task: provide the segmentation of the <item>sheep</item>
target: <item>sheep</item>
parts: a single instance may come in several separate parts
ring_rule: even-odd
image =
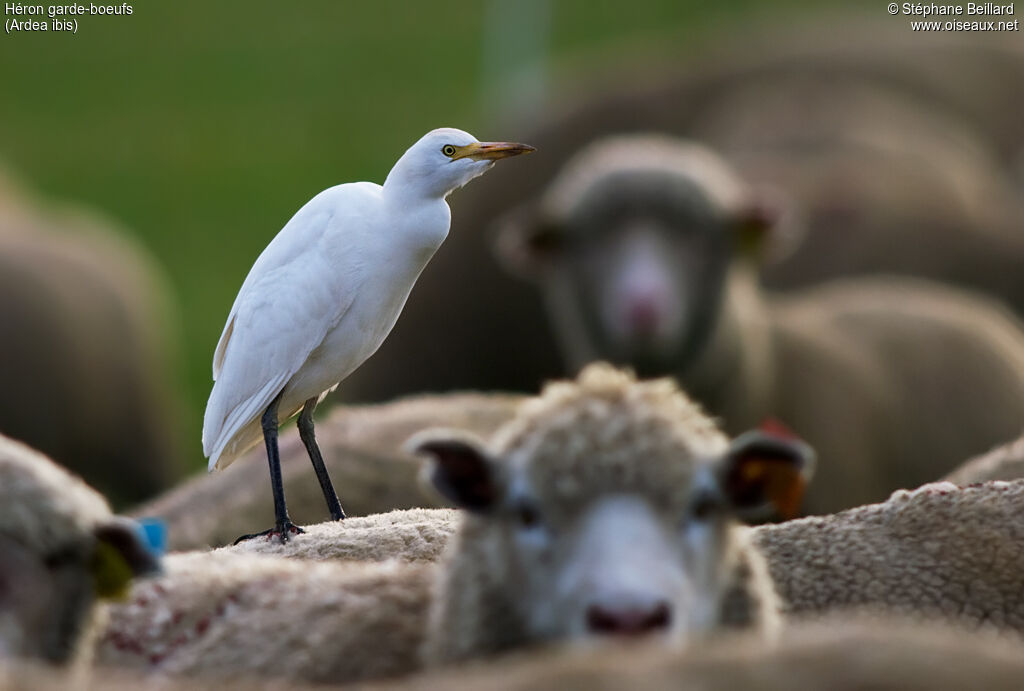
[[[540,284],[569,369],[600,358],[630,365],[646,376],[671,374],[733,434],[773,417],[805,436],[823,460],[807,498],[809,513],[826,513],[883,499],[889,492],[936,479],[962,459],[1018,432],[1024,413],[1024,328],[1004,307],[993,301],[914,278],[845,279],[784,296],[765,295],[757,285],[757,254],[778,219],[720,156],[700,144],[658,135],[625,135],[596,142],[573,158],[549,186],[534,220],[509,227],[504,244],[511,265]]]
[[[286,545],[274,540],[249,540],[215,550],[214,553],[261,554],[317,561],[330,560],[378,562],[392,560],[429,563],[439,559],[449,539],[459,526],[461,516],[453,509],[441,508],[437,509],[407,509],[360,517],[350,516],[343,522],[331,521],[308,526],[305,533],[296,536]]]
[[[403,442],[415,431],[440,424],[454,425],[487,435],[513,415],[523,396],[471,394],[467,393],[414,397],[380,405],[344,407],[331,412],[317,427],[325,463],[338,488],[346,488],[346,510],[350,516],[378,513],[394,509],[443,505],[438,498],[422,492],[417,479],[419,464],[401,449]],[[175,551],[226,545],[250,526],[273,519],[266,498],[264,463],[236,463],[226,472],[209,477],[205,472],[163,495],[128,512],[135,517],[158,516],[168,523],[169,547]],[[280,444],[285,491],[292,499],[292,518],[303,526],[328,519],[319,499],[319,484],[312,481],[312,472],[297,434],[293,429],[282,433]]]
[[[180,474],[180,401],[168,379],[174,360],[167,323],[173,323],[170,297],[152,260],[107,221],[82,211],[58,210],[35,200],[13,183],[0,182],[0,258],[0,319],[5,333],[0,342],[0,432],[37,448],[85,479],[117,507],[143,500],[170,486]]]
[[[129,670],[155,678],[237,679],[245,677],[327,683],[398,675],[417,669],[435,565],[391,562],[324,562],[222,551],[172,554],[165,559],[165,577],[137,584],[127,602],[115,606],[96,651],[97,664]]]
[[[1021,641],[992,636],[982,636],[936,622],[916,623],[891,617],[860,617],[792,624],[773,646],[737,633],[682,652],[653,644],[628,647],[514,656],[504,660],[464,668],[439,670],[369,687],[378,691],[396,691],[486,689],[497,691],[520,691],[543,689],[567,691],[635,689],[641,691],[672,689],[700,691],[739,691],[749,689],[769,691],[853,691],[861,688],[882,691],[959,691],[963,689],[1019,690],[1024,670]]]
[[[870,689],[900,691],[936,691],[972,688],[1016,690],[1024,673],[1020,642],[971,632],[935,622],[917,623],[891,617],[856,617],[790,624],[776,643],[768,645],[745,634],[729,635],[683,652],[655,644],[627,646],[621,649],[559,650],[517,655],[480,665],[418,673],[398,679],[359,684],[358,688],[386,691],[410,691],[433,689],[560,689],[696,689],[707,691],[750,689],[781,690],[798,689]],[[85,682],[71,687],[112,691],[155,688],[165,691],[229,691],[325,688],[278,678],[216,678],[160,679],[158,683],[131,670],[92,669]],[[68,677],[49,669],[21,665],[0,667],[0,691],[61,691],[70,687]]]
[[[943,479],[958,485],[964,485],[995,480],[1011,480],[1024,478],[1024,434],[1014,441],[1003,445],[968,461],[951,472]]]
[[[461,536],[435,567],[426,562],[422,545],[403,555],[400,546],[379,564],[345,562],[346,557],[381,559],[375,548],[332,550],[331,543],[344,537],[345,524],[326,523],[295,539],[297,554],[281,557],[279,548],[263,542],[203,554],[171,555],[166,578],[136,586],[133,602],[113,610],[111,628],[102,639],[98,659],[164,674],[274,675],[310,681],[309,669],[320,682],[411,672],[437,657],[417,658],[428,637],[437,637],[438,607],[453,579],[444,575],[458,560]],[[786,620],[826,615],[847,617],[846,610],[867,608],[918,619],[941,617],[972,631],[991,628],[1024,635],[1024,603],[1019,596],[1019,574],[1024,571],[1024,551],[1020,547],[1019,505],[1024,499],[1024,481],[958,488],[945,483],[895,493],[888,502],[824,517],[814,517],[752,528],[750,543],[763,556]],[[400,635],[394,640],[385,633],[392,627],[371,616],[371,631],[366,635],[362,615],[347,615],[357,603],[371,611],[400,612]],[[345,653],[350,642],[365,636],[361,649],[381,648],[383,659],[401,661],[392,671],[368,667],[374,660]],[[433,523],[437,536],[452,528],[452,512],[438,509],[418,512],[410,522]],[[347,632],[337,645],[320,618],[328,616]],[[388,542],[396,516],[377,519]],[[359,598],[349,597],[350,584],[374,584]],[[270,651],[263,632],[270,630],[284,643]],[[254,644],[245,636],[246,627],[260,632]],[[305,639],[306,621],[312,619],[315,635]],[[401,584],[393,588],[379,585],[394,576]],[[464,521],[487,519],[464,511]],[[293,646],[306,651],[292,663]],[[252,554],[261,543],[271,555]],[[399,598],[400,607],[375,600]],[[468,597],[458,590],[450,598]],[[302,584],[308,572],[313,584]],[[332,604],[322,606],[326,593]],[[419,561],[401,564],[403,557]],[[373,543],[371,532],[361,536]]]
[[[106,667],[69,670],[44,666],[24,661],[0,661],[0,691],[137,691],[142,688],[151,691],[307,691],[324,690],[322,685],[306,685],[279,679],[163,679],[156,681],[141,674],[136,670],[126,670]]]
[[[575,382],[555,383],[501,428],[488,452],[466,432],[422,431],[408,443],[415,453],[429,456],[432,483],[448,499],[469,512],[440,564],[430,563],[438,550],[404,546],[403,524],[432,521],[442,524],[432,539],[443,541],[454,518],[451,511],[422,511],[313,527],[285,552],[269,550],[265,540],[209,552],[174,554],[166,560],[167,577],[135,587],[131,602],[114,609],[97,656],[103,664],[142,668],[159,675],[279,676],[317,682],[342,681],[405,673],[423,663],[435,664],[551,640],[671,632],[676,639],[695,638],[723,627],[750,628],[769,636],[778,626],[777,602],[762,561],[733,516],[763,512],[768,504],[792,511],[813,461],[813,452],[802,443],[754,432],[731,443],[669,380],[643,383],[607,366],[593,366]],[[374,533],[358,534],[369,525],[394,549],[405,549],[406,561],[344,561],[352,557],[379,559],[381,550],[360,548],[359,543],[377,540]],[[346,538],[351,547],[322,546],[340,528],[355,524],[356,534]],[[545,524],[565,532],[545,546]],[[615,568],[623,559],[639,570]]]
[[[133,576],[152,572],[157,566],[132,524],[112,516],[106,501],[92,489],[41,454],[16,441],[0,436],[0,658],[13,657],[33,658],[50,664],[78,666],[88,659],[89,640],[101,611],[96,600],[119,595]]]
[[[945,281],[1003,298],[1024,313],[1024,292],[1015,270],[1024,259],[1024,210],[1019,189],[988,140],[963,123],[955,113],[924,108],[918,95],[870,81],[852,80],[837,87],[828,72],[814,75],[798,72],[748,84],[701,108],[687,135],[714,148],[753,189],[776,190],[776,202],[798,216],[802,233],[798,239],[767,255],[762,280],[772,290],[793,290],[835,277],[894,272]]]
[[[1020,597],[1020,574],[1024,572],[1024,551],[1021,547],[1020,505],[1024,498],[1024,482],[995,482],[963,488],[942,481],[910,491],[900,490],[884,503],[854,509],[833,516],[811,517],[756,529],[751,541],[764,553],[787,615],[799,615],[866,606],[891,612],[907,612],[953,619],[972,628],[987,626],[1024,633],[1024,601]]]
[[[430,459],[428,474],[435,488],[467,513],[447,552],[432,605],[424,659],[432,664],[455,662],[552,640],[659,633],[680,640],[698,639],[724,628],[751,628],[769,637],[779,625],[776,596],[759,553],[751,547],[735,516],[763,512],[768,505],[787,512],[796,508],[814,453],[800,442],[751,431],[730,443],[709,418],[668,379],[639,383],[631,374],[597,363],[585,369],[575,381],[551,383],[487,444],[467,433],[441,430],[421,432],[410,441],[410,448]]]
[[[540,381],[567,374],[551,329],[544,327],[544,306],[540,297],[505,273],[491,249],[494,227],[534,210],[552,179],[571,157],[598,139],[623,133],[656,131],[692,138],[715,138],[709,143],[766,184],[765,197],[802,226],[807,244],[789,244],[768,256],[765,270],[772,289],[798,289],[840,272],[862,274],[881,270],[947,281],[1000,296],[1024,311],[1024,284],[1018,278],[1024,244],[1019,204],[1007,175],[1010,165],[1019,167],[1024,144],[1018,115],[1024,107],[1020,89],[1007,89],[1024,75],[1024,54],[1013,32],[973,41],[961,33],[908,42],[902,25],[845,22],[826,31],[769,31],[760,21],[745,29],[729,25],[729,32],[659,61],[614,60],[614,67],[573,74],[554,93],[572,95],[517,124],[544,153],[527,169],[497,171],[464,195],[452,219],[453,236],[425,272],[392,337],[345,388],[355,400],[384,400],[408,391],[460,388],[534,392]],[[817,229],[839,244],[830,252],[810,239]],[[752,130],[766,115],[770,106],[772,131]],[[926,250],[901,238],[925,237]],[[844,238],[828,229],[841,225],[848,229]],[[441,328],[446,339],[432,338]]]
[[[821,615],[859,607],[924,616],[951,618],[967,628],[991,626],[1024,634],[1024,603],[1019,596],[1019,574],[1024,572],[1024,549],[1020,547],[1022,528],[1019,507],[1024,498],[1024,481],[986,483],[961,489],[949,483],[928,484],[912,491],[898,490],[887,501],[823,517],[812,517],[752,528],[751,542],[763,556],[787,617]],[[311,559],[386,558],[421,562],[431,555],[442,556],[441,543],[460,529],[448,510],[435,509],[418,512],[410,520],[420,533],[432,534],[434,540],[428,553],[418,541],[411,541],[408,550],[390,536],[396,532],[392,526],[383,528],[381,541],[389,547],[385,553],[378,551],[373,533],[345,536],[345,525],[323,524],[295,543],[298,557]],[[281,552],[271,543],[253,543],[245,551]],[[379,519],[380,526],[399,522],[387,514]]]

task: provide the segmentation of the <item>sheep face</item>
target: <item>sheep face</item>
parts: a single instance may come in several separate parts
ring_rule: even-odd
[[[774,210],[763,192],[747,189],[719,157],[701,146],[662,136],[633,135],[600,140],[575,156],[550,185],[538,207],[511,214],[500,225],[498,251],[509,267],[539,281],[545,291],[552,324],[558,331],[568,360],[577,367],[598,357],[629,364],[646,376],[678,371],[678,363],[689,363],[704,347],[715,325],[735,247],[755,241],[774,224]]]
[[[112,516],[106,502],[98,493],[42,455],[17,442],[0,436],[0,659],[10,656],[38,658],[57,663],[71,662],[76,653],[87,652],[83,639],[90,627],[96,599],[124,593],[132,577],[157,570],[158,566],[132,522]]]
[[[470,512],[451,555],[452,588],[482,587],[481,602],[465,609],[503,629],[510,644],[555,639],[589,639],[611,635],[662,634],[685,640],[721,626],[723,605],[746,547],[737,518],[773,504],[784,512],[795,511],[812,454],[803,443],[754,431],[730,443],[679,391],[655,406],[643,396],[672,385],[655,381],[619,395],[581,395],[553,406],[542,404],[512,425],[493,450],[461,435],[428,434],[414,442],[416,450],[431,457],[430,478],[444,496]],[[460,580],[459,569],[472,573]]]
[[[122,595],[133,576],[155,572],[159,567],[129,522],[111,516],[108,521],[47,554],[38,554],[20,541],[0,535],[0,657],[28,657],[59,663],[68,661],[76,652],[82,636],[90,623],[92,611],[98,598]]]
[[[727,543],[720,520],[695,519],[682,509],[674,526],[670,512],[658,510],[642,498],[625,494],[615,494],[599,499],[580,516],[559,525],[548,525],[533,517],[525,525],[521,516],[504,541],[523,589],[516,596],[523,603],[522,614],[527,637],[537,639],[568,637],[578,639],[593,635],[671,632],[677,636],[714,627],[716,602],[720,599],[719,584],[725,582],[724,566]]]

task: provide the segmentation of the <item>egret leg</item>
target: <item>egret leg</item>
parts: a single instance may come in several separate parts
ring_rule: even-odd
[[[278,537],[282,543],[288,542],[291,534],[298,534],[304,532],[301,528],[293,524],[288,515],[284,493],[278,445],[278,408],[283,392],[277,395],[266,409],[261,419],[261,423],[267,452],[275,514],[275,528],[259,533],[244,535],[238,538],[234,544],[259,536]]]
[[[306,401],[297,423],[301,440],[304,444],[318,478],[332,520],[340,520],[346,518],[322,458],[315,436],[314,425],[312,416],[318,401],[314,396]]]

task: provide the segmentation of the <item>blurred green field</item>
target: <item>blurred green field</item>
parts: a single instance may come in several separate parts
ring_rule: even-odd
[[[132,17],[81,17],[78,34],[5,34],[0,40],[0,158],[28,183],[50,196],[92,204],[127,226],[155,256],[167,274],[181,312],[182,388],[187,401],[186,424],[190,464],[201,465],[199,437],[202,412],[210,386],[210,358],[233,297],[255,257],[293,212],[317,191],[339,182],[361,179],[381,181],[397,156],[424,131],[440,125],[458,126],[486,137],[515,137],[517,133],[488,130],[480,91],[486,3],[310,0],[301,3],[188,1],[135,3]],[[775,21],[813,4],[792,0],[766,5],[752,1],[636,0],[629,2],[554,0],[549,52],[552,61],[647,40],[682,44],[753,13]],[[814,8],[840,5],[835,0],[813,3]]]

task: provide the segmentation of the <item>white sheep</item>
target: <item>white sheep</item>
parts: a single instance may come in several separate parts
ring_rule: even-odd
[[[1024,676],[1024,649],[1020,641],[966,631],[940,622],[909,622],[898,618],[857,617],[788,625],[778,641],[769,644],[753,635],[730,634],[681,651],[652,643],[618,648],[576,649],[517,656],[461,668],[439,670],[372,687],[378,691],[475,691],[482,688],[491,691],[586,691],[599,690],[662,691],[669,688],[684,691],[825,691],[871,689],[878,691],[960,691],[970,689],[1017,691]]]
[[[948,474],[944,479],[958,485],[965,485],[994,480],[1012,480],[1024,478],[1024,435],[1013,441],[1002,445],[986,453],[969,460]]]
[[[534,212],[506,225],[505,253],[511,266],[539,283],[568,368],[604,358],[635,366],[645,376],[671,374],[733,434],[773,417],[797,431],[818,451],[821,460],[804,507],[807,513],[829,513],[885,499],[891,491],[936,480],[965,458],[1019,433],[1024,417],[1024,324],[996,300],[938,283],[897,275],[836,279],[784,295],[762,290],[759,263],[784,217],[719,154],[704,145],[663,135],[629,134],[593,141],[574,155],[548,185]],[[849,229],[837,232],[832,217],[821,231],[835,236],[835,246],[807,254],[814,266],[858,256],[861,236]],[[907,247],[909,259],[929,256],[913,238],[884,233],[879,253],[891,254]],[[933,238],[943,235],[927,222],[914,230]],[[1024,258],[1024,235],[1015,227],[1014,240]],[[968,244],[985,245],[969,224]],[[988,247],[986,252],[1003,261],[1011,254]]]
[[[729,559],[729,539],[718,540],[717,561],[699,548],[700,532],[682,528],[684,547],[719,578],[698,597],[670,596],[672,622],[656,609],[637,608],[626,616],[583,616],[596,594],[612,604],[625,593],[648,595],[679,579],[679,545],[668,537],[654,560],[646,548],[659,541],[646,512],[684,500],[695,487],[693,478],[726,443],[710,423],[667,382],[638,383],[600,367],[584,374],[581,382],[557,384],[521,410],[519,418],[502,429],[488,450],[460,435],[421,435],[416,444],[435,458],[433,481],[467,511],[417,510],[318,526],[294,540],[289,558],[252,552],[280,550],[263,540],[218,551],[169,557],[165,579],[138,584],[132,602],[115,608],[98,659],[166,675],[259,676],[323,682],[405,674],[428,664],[486,655],[555,638],[579,640],[601,630],[635,631],[691,623],[690,611],[709,618],[696,625],[743,625],[759,639],[778,621],[776,606],[785,614],[806,616],[859,607],[956,619],[970,629],[989,626],[1024,633],[1024,601],[1019,597],[1024,551],[1020,546],[1019,507],[1024,498],[1024,482],[996,483],[961,489],[947,483],[898,492],[886,502],[837,514],[754,528]],[[785,669],[785,661],[813,659],[813,646],[786,658],[759,658],[749,670]],[[596,489],[633,492],[651,503],[639,506],[621,497],[586,498]],[[838,642],[825,656],[843,669],[855,667]],[[625,551],[637,568],[624,572],[602,561]],[[452,530],[458,534],[437,566],[429,563]],[[752,571],[732,580],[728,567],[746,557]],[[681,453],[692,444],[710,451],[702,462]],[[716,512],[702,501],[686,505],[692,513]],[[725,520],[726,536],[742,539],[744,531]],[[559,529],[574,512],[582,512],[575,529]],[[351,558],[379,560],[389,556],[395,561],[348,563]],[[678,465],[661,463],[670,449]],[[782,473],[782,488],[799,486]],[[536,504],[523,504],[531,488]],[[795,499],[781,491],[784,505]],[[908,654],[926,656],[912,645]]]
[[[293,536],[287,544],[265,539],[243,541],[236,545],[219,548],[215,553],[262,554],[309,560],[384,561],[392,559],[405,562],[433,562],[439,559],[449,539],[461,522],[460,512],[452,509],[407,509],[361,517],[350,517],[341,522],[330,521],[305,527],[305,533]]]
[[[165,560],[165,577],[138,583],[127,602],[112,607],[110,621],[99,641],[96,657],[99,664],[133,670],[157,677],[190,677],[227,680],[242,677],[297,680],[318,683],[348,681],[401,674],[416,669],[435,569],[432,564],[318,562],[269,556],[220,552],[196,552],[170,555]]]
[[[813,455],[803,443],[751,432],[732,442],[669,379],[639,382],[628,374],[599,363],[586,368],[576,381],[548,384],[541,396],[524,405],[515,419],[501,428],[489,445],[460,433],[427,431],[412,439],[409,446],[432,459],[430,476],[436,489],[468,512],[447,552],[434,600],[424,656],[431,663],[458,661],[546,641],[657,633],[688,641],[728,627],[751,627],[767,635],[778,625],[777,600],[762,559],[735,517],[774,505],[784,511],[795,511]]]
[[[766,555],[772,577],[789,614],[808,614],[864,606],[879,609],[950,618],[972,627],[989,626],[1024,633],[1024,600],[1021,596],[1021,578],[1024,573],[1024,530],[1020,508],[1024,502],[1024,482],[991,482],[962,489],[948,482],[925,485],[913,491],[898,490],[888,501],[824,517],[811,517],[755,529],[752,542]]]
[[[231,680],[187,678],[155,680],[142,674],[137,670],[102,667],[77,668],[73,669],[57,668],[22,660],[0,661],[0,691],[137,691],[143,689],[153,691],[323,691],[323,685],[306,685],[284,679],[266,679],[236,678]]]
[[[58,664],[86,660],[89,647],[88,639],[98,613],[97,598],[118,595],[134,575],[155,570],[156,565],[133,526],[113,516],[105,500],[82,481],[31,448],[0,435],[0,658],[13,657],[35,658]]]
[[[1024,532],[1019,508],[1024,502],[1024,481],[1005,482],[997,481],[961,488],[947,482],[930,484],[913,491],[896,491],[888,501],[822,517],[813,517],[751,529],[751,540],[766,560],[785,612],[807,615],[860,606],[955,618],[966,626],[992,625],[1024,634],[1024,599],[1020,598],[1020,574],[1024,573],[1024,548],[1020,537]],[[299,557],[331,559],[361,558],[418,560],[441,553],[440,542],[458,530],[459,519],[447,510],[422,510],[410,513],[398,512],[381,516],[382,543],[389,549],[378,552],[373,532],[362,532],[356,537],[346,535],[345,525],[323,524],[292,545]],[[407,547],[390,535],[401,535],[403,531],[430,536],[429,549],[417,539],[411,539]],[[253,545],[246,549],[277,551],[272,545]]]
[[[762,511],[767,503],[794,510],[812,454],[802,443],[753,433],[730,444],[707,417],[668,380],[642,383],[608,366],[593,366],[575,382],[553,384],[500,431],[489,451],[465,436],[434,432],[417,435],[411,446],[432,458],[432,482],[447,498],[468,510],[462,522],[450,510],[403,512],[313,528],[290,543],[287,557],[263,540],[213,552],[173,555],[166,560],[167,577],[136,586],[131,602],[116,608],[99,647],[100,661],[166,675],[283,677],[315,682],[344,681],[408,673],[423,661],[431,664],[492,654],[545,641],[659,633],[670,639],[692,639],[725,627],[753,628],[766,636],[778,626],[778,603],[763,562],[734,518],[736,512]],[[381,558],[383,546],[367,547],[379,535],[393,554],[404,554],[407,561],[349,562],[334,557]],[[457,522],[461,524],[441,564],[428,563]],[[340,537],[340,547],[325,544]]]

